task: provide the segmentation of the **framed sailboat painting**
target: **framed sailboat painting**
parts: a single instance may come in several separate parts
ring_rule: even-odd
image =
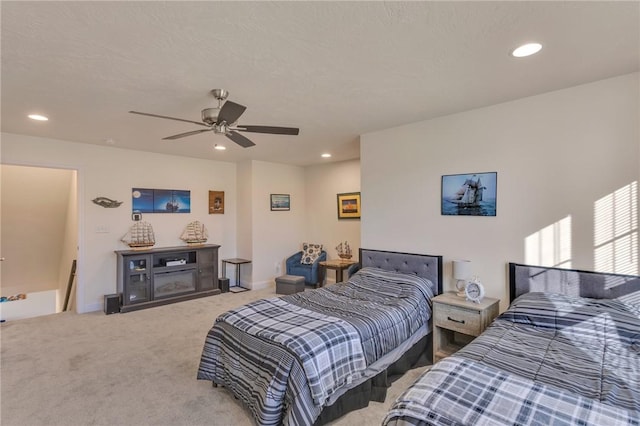
[[[497,186],[497,172],[485,172],[468,174],[442,175],[442,188],[441,215],[484,216],[496,216]]]

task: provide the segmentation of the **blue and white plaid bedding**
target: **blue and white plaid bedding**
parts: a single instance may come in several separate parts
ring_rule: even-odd
[[[256,301],[221,315],[207,335],[197,377],[225,385],[248,406],[258,424],[312,424],[320,413],[327,398],[362,375],[367,367],[410,337],[425,325],[431,316],[430,300],[434,294],[433,284],[424,278],[364,267],[347,282],[315,290],[283,297]]]
[[[638,414],[625,409],[609,405],[557,388],[539,383],[460,356],[454,355],[439,362],[398,398],[384,420],[383,425],[538,425],[542,426],[557,425],[592,425],[597,426],[638,425]]]
[[[640,308],[614,300],[576,298],[563,295],[543,293],[529,293],[520,297],[480,336],[453,356],[441,361],[425,374],[396,401],[383,424],[472,425],[480,424],[503,425],[640,425]]]
[[[367,366],[357,330],[347,322],[335,317],[324,315],[289,303],[277,297],[256,301],[221,315],[218,320],[262,340],[274,342],[288,349],[300,362],[307,378],[312,397],[317,405],[322,405],[337,388],[360,377]]]

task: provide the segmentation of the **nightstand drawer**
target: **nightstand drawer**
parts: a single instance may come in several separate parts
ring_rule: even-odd
[[[482,332],[481,323],[480,312],[440,303],[436,303],[434,309],[434,320],[435,326],[459,332],[468,335],[477,336]]]

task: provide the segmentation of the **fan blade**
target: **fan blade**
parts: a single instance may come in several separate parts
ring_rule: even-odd
[[[191,131],[163,138],[163,140],[173,140],[189,136],[194,135],[201,133],[206,132],[213,130],[214,129],[208,128],[210,129],[207,129]]]
[[[234,131],[229,131],[226,135],[227,137],[236,143],[245,148],[247,148],[256,145],[253,142],[244,136]]]
[[[228,126],[236,122],[246,109],[246,107],[236,103],[230,101],[226,101],[222,106],[218,114],[217,123],[220,124],[224,121]]]
[[[249,125],[238,125],[236,130],[248,132],[252,132],[272,134],[291,135],[299,135],[299,128],[281,127],[271,126]]]
[[[153,114],[141,112],[133,111],[129,111],[129,113],[137,114],[142,115],[158,118],[168,119],[190,123],[209,127],[206,123],[193,121],[189,120],[172,117]]]

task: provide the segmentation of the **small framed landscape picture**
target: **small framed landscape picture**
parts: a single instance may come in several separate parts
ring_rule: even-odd
[[[442,176],[441,213],[443,215],[484,216],[496,216],[497,172],[485,172],[483,173],[476,173],[449,175]]]
[[[337,199],[338,219],[357,219],[361,218],[361,203],[360,192],[354,192],[352,193],[345,193],[337,194]]]
[[[290,194],[270,194],[270,203],[271,211],[290,211]]]
[[[224,191],[209,191],[209,214],[224,214]]]

